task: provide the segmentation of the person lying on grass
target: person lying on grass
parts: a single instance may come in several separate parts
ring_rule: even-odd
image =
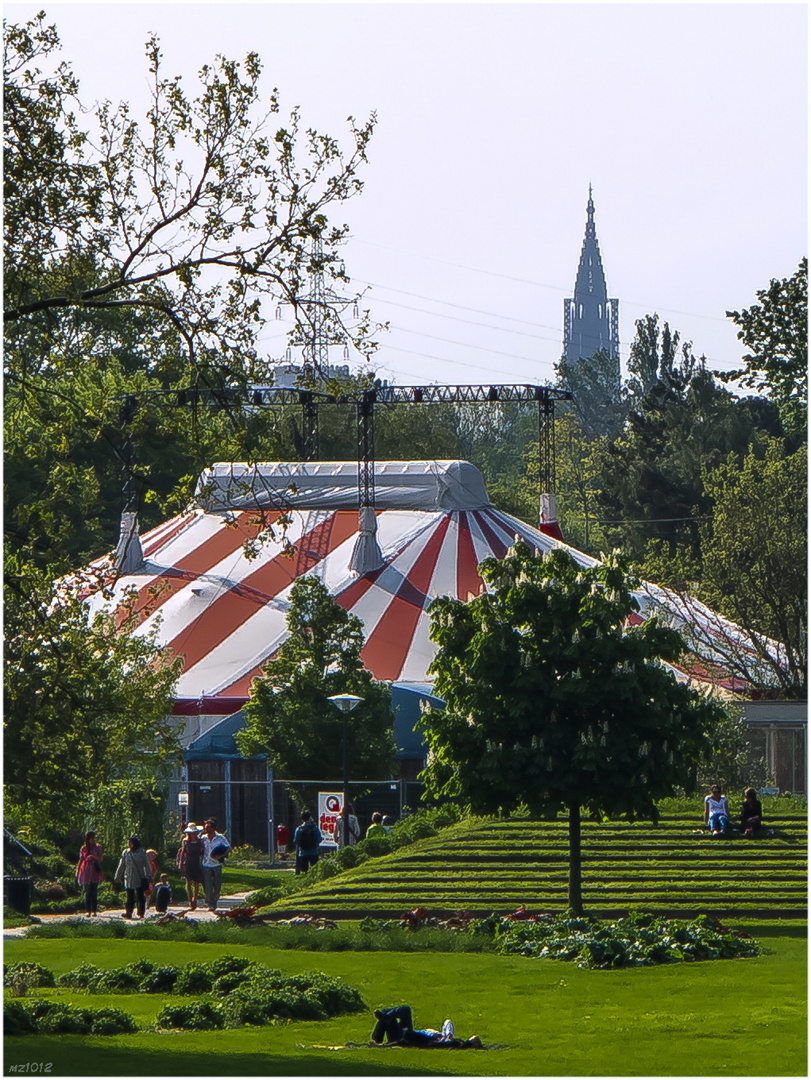
[[[406,1005],[374,1011],[374,1015],[377,1021],[372,1033],[371,1040],[372,1044],[381,1045],[385,1041],[390,1045],[407,1046],[425,1048],[448,1048],[452,1049],[473,1048],[482,1048],[483,1044],[479,1036],[475,1035],[466,1040],[455,1038],[454,1027],[450,1020],[445,1021],[441,1031],[429,1028],[421,1029],[414,1029],[411,1007]]]

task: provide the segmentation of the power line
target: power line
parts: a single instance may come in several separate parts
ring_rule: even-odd
[[[407,256],[421,259],[501,279],[566,293],[572,292],[569,288],[543,283],[533,280],[500,273],[496,271],[473,267],[413,252],[404,251],[352,237],[353,242]],[[636,306],[644,309],[699,318],[726,323],[726,318],[662,307],[654,304],[649,304],[626,298],[622,298],[621,303]]]
[[[478,370],[489,372],[493,372],[493,366],[486,367],[469,363],[465,361],[453,360],[431,354],[422,353],[400,348],[390,345],[385,345],[386,349],[425,359],[429,359],[457,366],[461,366],[467,369]],[[549,361],[526,360],[530,363],[549,366]],[[395,371],[385,364],[378,365],[381,369]],[[511,357],[514,359],[523,359],[518,357]],[[501,372],[501,376],[507,373]]]
[[[447,301],[380,284],[368,282],[361,279],[355,278],[358,283],[375,288],[381,288],[387,291],[458,309],[501,319],[505,321],[522,323],[522,324],[556,331],[560,335],[560,327],[537,323],[533,321],[505,315]],[[411,310],[422,311],[427,314],[434,314],[447,318],[453,317],[438,312],[434,313],[418,308],[411,308]],[[404,307],[407,305],[397,305],[392,301],[383,300],[382,302]]]
[[[480,314],[510,322],[516,322],[533,327],[556,331],[556,338],[549,338],[542,335],[532,335],[505,327],[485,327],[501,332],[519,333],[542,340],[562,342],[562,328],[539,323],[442,300],[380,284],[366,281],[356,278],[359,284],[424,300],[428,302]],[[375,296],[375,302],[416,311],[429,316],[450,319],[479,327],[486,325],[470,320],[459,319],[455,316],[402,304]],[[634,340],[620,339],[620,345],[629,350],[633,344]],[[709,356],[705,359],[711,363],[722,364],[727,362]],[[620,304],[625,304],[624,299]]]
[[[539,363],[538,359],[504,352],[484,346],[476,345],[445,338],[401,327],[400,332],[422,337],[433,340],[458,346],[467,349],[474,349],[487,352],[493,355],[503,356],[514,360],[518,360],[530,363]]]

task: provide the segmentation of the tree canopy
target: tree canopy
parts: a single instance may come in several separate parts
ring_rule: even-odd
[[[90,621],[82,600],[82,584],[54,583],[46,573],[21,563],[17,556],[7,554],[5,561],[6,622],[4,694],[4,788],[8,805],[44,814],[85,812],[98,791],[122,781],[150,784],[179,761],[179,745],[170,714],[179,661],[168,658],[155,647],[154,636],[133,636],[110,615],[100,614]]]
[[[341,714],[329,698],[339,694],[351,694],[364,699],[353,711],[347,727],[349,780],[384,779],[390,777],[394,759],[393,722],[390,686],[376,681],[363,666],[360,657],[364,642],[361,621],[334,601],[326,588],[316,577],[298,578],[290,590],[290,607],[287,617],[289,636],[251,688],[250,697],[245,707],[246,727],[235,736],[243,756],[266,755],[278,778],[290,781],[290,787],[301,800],[302,794],[295,781],[341,779],[344,722]]]
[[[749,352],[743,356],[744,370],[727,373],[729,378],[740,378],[743,386],[767,392],[778,405],[786,432],[794,438],[804,439],[807,431],[808,349],[807,258],[803,258],[793,277],[784,280],[772,279],[768,288],[757,292],[759,303],[740,311],[727,311],[727,315],[739,328],[738,337]]]
[[[445,710],[428,713],[423,722],[430,758],[423,776],[432,794],[457,798],[479,813],[506,813],[525,805],[531,814],[568,809],[570,834],[569,906],[582,911],[580,871],[580,808],[596,814],[657,818],[656,801],[680,788],[693,789],[697,763],[707,744],[706,731],[721,707],[676,680],[664,663],[678,660],[685,646],[677,633],[653,619],[634,626],[628,620],[639,608],[630,591],[635,583],[616,553],[591,568],[581,567],[562,549],[538,556],[521,541],[502,560],[486,559],[479,569],[490,590],[467,603],[442,597],[431,604],[431,636],[440,649],[431,667],[437,693],[446,703]]]
[[[80,108],[78,81],[67,63],[53,63],[59,36],[42,14],[30,23],[6,27],[4,56],[5,190],[5,320],[8,327],[40,325],[47,314],[70,310],[137,310],[156,317],[165,331],[175,334],[193,369],[246,376],[256,360],[256,336],[264,322],[263,299],[285,300],[307,321],[300,301],[305,272],[314,262],[340,276],[343,272],[336,250],[346,228],[328,225],[326,210],[356,194],[363,185],[358,175],[374,128],[374,117],[359,125],[349,117],[350,148],[346,156],[337,138],[303,128],[297,109],[279,123],[280,103],[275,89],[264,100],[260,88],[261,60],[253,51],[241,63],[221,57],[201,68],[199,93],[189,96],[180,78],[164,74],[159,40],[152,36],[146,45],[151,98],[144,125],[132,116],[128,105],[103,102],[91,111]],[[16,377],[35,374],[24,368],[15,371]]]
[[[68,567],[106,550],[115,542],[126,479],[146,526],[183,504],[200,469],[224,455],[247,461],[281,446],[272,412],[230,408],[226,389],[273,382],[274,359],[260,355],[258,340],[270,312],[283,300],[295,314],[294,340],[303,341],[317,313],[302,299],[310,273],[345,279],[340,247],[347,229],[329,221],[330,211],[358,193],[375,117],[357,125],[350,117],[345,140],[305,128],[297,109],[283,119],[278,92],[263,92],[261,62],[254,52],[239,62],[220,57],[201,69],[196,93],[164,71],[159,42],[153,37],[145,44],[151,98],[143,121],[133,116],[127,103],[82,105],[79,82],[69,63],[59,59],[59,35],[42,14],[26,23],[4,25],[4,416],[10,490],[5,522],[11,548],[41,566]],[[214,409],[173,409],[176,388],[210,388]],[[343,331],[365,355],[374,349],[365,313]],[[126,421],[121,417],[122,401],[136,393],[140,409]],[[125,452],[128,434],[135,440],[135,458]]]

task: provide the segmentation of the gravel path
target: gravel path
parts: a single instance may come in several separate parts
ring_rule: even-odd
[[[170,905],[168,911],[177,917],[186,917],[200,922],[217,921],[218,915],[203,906],[191,911],[187,905]],[[43,925],[52,922],[80,921],[90,924],[93,920],[77,913],[71,914],[46,914],[31,916]],[[243,892],[221,897],[219,909],[220,912],[242,905],[249,892]],[[124,909],[105,909],[94,918],[99,921],[122,921]],[[24,937],[29,926],[3,929],[3,940],[12,940]],[[160,917],[149,907],[144,920],[136,919],[130,920],[131,924],[137,925],[144,921],[151,921]],[[123,920],[126,924],[128,920]]]

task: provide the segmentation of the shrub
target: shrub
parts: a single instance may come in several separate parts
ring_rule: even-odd
[[[693,922],[662,918],[643,913],[638,913],[607,924],[591,918],[549,917],[537,922],[515,922],[495,916],[471,922],[471,933],[487,932],[483,924],[487,923],[499,944],[499,952],[575,962],[582,968],[601,969],[700,960],[758,956],[760,949],[756,942],[738,936],[707,916],[701,916]]]
[[[228,857],[229,865],[236,866],[249,866],[254,863],[268,861],[268,854],[250,845],[246,844],[232,849]]]
[[[244,980],[240,985],[221,990],[228,995],[224,1006],[231,1025],[262,1025],[282,1020],[319,1020],[343,1013],[363,1011],[366,1007],[358,991],[341,980],[318,972],[310,972],[291,977],[285,976],[278,970],[266,968],[259,964],[251,964],[249,968],[239,974]]]
[[[134,1033],[138,1028],[133,1018],[123,1011],[111,1008],[100,1008],[102,1009],[87,1010],[91,1016],[91,1034],[98,1035],[112,1035],[126,1033]]]
[[[250,972],[232,972],[215,979],[212,988],[214,994],[221,997],[226,996],[238,987],[249,981],[251,977]]]
[[[18,993],[17,988],[24,983],[26,990],[38,987],[54,987],[56,983],[53,972],[37,963],[32,961],[27,961],[8,965],[4,964],[4,987],[11,988],[14,993]]]
[[[124,993],[137,991],[145,977],[144,973],[134,971],[127,967],[111,969],[105,972],[94,986],[87,988],[94,992],[105,993]]]
[[[52,902],[66,899],[68,895],[65,887],[56,880],[52,880],[41,878],[34,880],[34,897],[36,901]]]
[[[139,991],[143,993],[169,993],[173,991],[179,975],[178,967],[164,966],[156,969],[145,975],[139,986]]]
[[[150,961],[145,959],[140,959],[127,965],[125,970],[133,973],[137,975],[142,979],[153,972],[156,966]]]
[[[262,1025],[280,1019],[313,1020],[325,1019],[327,1015],[316,995],[303,991],[298,992],[279,988],[252,984],[237,989],[227,1000],[226,1005],[230,1022],[239,1024]]]
[[[25,1005],[21,1002],[11,1001],[4,1003],[4,1034],[9,1035],[48,1034],[87,1034],[110,1035],[135,1032],[137,1027],[132,1017],[120,1010],[107,1008],[97,1009],[77,1008],[61,1002],[40,999]]]
[[[226,955],[204,965],[214,979],[229,974],[242,972],[254,963],[247,958],[233,955]]]
[[[208,965],[201,963],[190,963],[180,970],[173,992],[180,995],[190,995],[211,992],[214,979]]]
[[[281,886],[274,885],[264,887],[249,894],[246,901],[252,905],[259,907],[263,907],[274,903],[284,895],[285,891]]]
[[[75,1008],[63,1003],[47,1002],[50,1007],[37,1018],[37,1032],[41,1034],[90,1034],[92,1023],[89,1010]]]
[[[164,1007],[158,1015],[156,1021],[158,1027],[169,1029],[176,1028],[195,1030],[202,1030],[214,1028],[219,1029],[225,1027],[225,1016],[221,1006],[205,1001],[186,1004],[168,1005]]]
[[[16,1000],[5,1000],[4,1005],[4,1036],[18,1036],[36,1033],[37,1025],[30,1011],[22,1001]]]
[[[108,972],[83,961],[78,967],[60,975],[56,980],[56,985],[78,989],[84,989],[93,988]]]

